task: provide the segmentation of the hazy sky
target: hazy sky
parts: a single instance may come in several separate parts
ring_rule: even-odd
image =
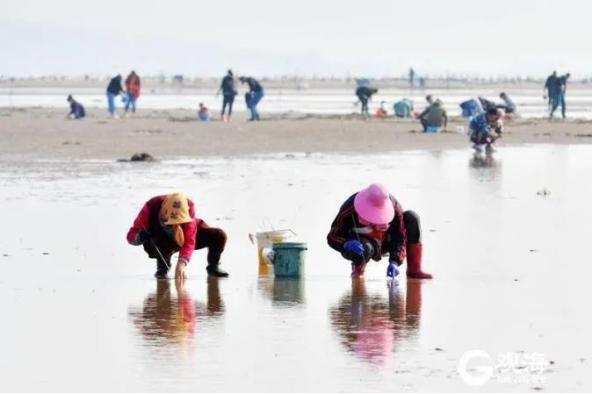
[[[217,76],[230,66],[240,74],[273,75],[399,76],[413,66],[419,74],[465,73],[485,76],[503,74],[545,76],[550,70],[569,71],[576,77],[592,75],[592,52],[589,41],[592,36],[592,2],[585,0],[499,0],[495,1],[453,0],[404,1],[394,0],[288,0],[135,1],[112,0],[91,1],[51,0],[0,0],[0,43],[3,53],[0,59],[0,75],[81,74],[100,74],[127,73],[132,67],[142,74],[175,73],[204,76]]]

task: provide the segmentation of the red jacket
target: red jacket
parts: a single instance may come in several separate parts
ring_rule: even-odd
[[[138,76],[133,76],[130,74],[126,79],[125,84],[126,86],[126,90],[128,94],[133,94],[136,99],[140,96],[140,80]]]
[[[139,232],[144,229],[153,234],[163,231],[159,219],[160,208],[167,195],[163,195],[154,197],[147,201],[137,216],[127,234],[127,241],[134,246],[139,244],[136,239]],[[195,249],[198,234],[201,227],[206,226],[204,221],[195,217],[194,203],[188,198],[189,213],[193,221],[181,225],[184,235],[184,244],[180,249],[179,256],[189,261]]]

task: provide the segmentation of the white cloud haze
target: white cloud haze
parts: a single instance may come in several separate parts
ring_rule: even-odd
[[[43,1],[1,1],[0,42],[3,52],[0,75],[18,75],[67,74],[71,75],[124,73],[133,68],[146,75],[161,72],[205,76],[218,76],[228,67],[254,75],[331,75],[400,76],[412,65],[421,74],[467,73],[474,75],[546,75],[552,69],[571,72],[576,76],[592,75],[592,53],[584,41],[592,32],[590,18],[592,3],[585,1],[508,0],[488,1],[461,0],[397,1],[306,0],[292,1],[266,0],[193,1],[183,0],[159,1],[123,1],[105,0],[92,2],[61,0]]]

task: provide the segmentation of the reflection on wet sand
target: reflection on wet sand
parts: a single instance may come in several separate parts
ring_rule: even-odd
[[[403,297],[402,291],[396,282],[392,283],[387,290],[388,298],[380,294],[367,294],[365,280],[360,279],[352,281],[352,290],[342,297],[338,304],[329,310],[330,319],[332,326],[349,352],[354,354],[361,360],[375,364],[382,364],[395,352],[398,344],[415,336],[419,329],[421,310],[421,290],[422,282],[418,280],[407,280],[406,297]]]
[[[471,158],[468,165],[472,168],[493,168],[497,166],[497,163],[495,159],[492,154],[486,154],[475,152]]]
[[[300,278],[276,278],[268,271],[262,271],[260,266],[259,275],[258,288],[268,297],[272,300],[274,306],[290,306],[305,304],[305,290],[304,281]]]
[[[151,293],[145,298],[142,308],[130,307],[129,314],[131,321],[138,329],[145,340],[150,344],[156,346],[169,343],[183,344],[189,342],[194,335],[196,327],[196,322],[199,316],[221,316],[224,312],[224,304],[220,294],[218,278],[208,278],[208,293],[206,307],[201,303],[196,303],[187,290],[185,284],[179,281],[175,281],[176,299],[172,295],[170,280],[156,280],[156,293]]]

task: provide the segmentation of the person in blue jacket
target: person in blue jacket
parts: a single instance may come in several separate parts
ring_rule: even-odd
[[[485,145],[486,153],[491,153],[494,151],[492,145],[502,134],[503,126],[501,118],[503,112],[498,108],[492,107],[476,116],[469,122],[470,136],[470,141],[474,143],[473,147],[477,152],[481,152],[483,150],[483,146]]]

